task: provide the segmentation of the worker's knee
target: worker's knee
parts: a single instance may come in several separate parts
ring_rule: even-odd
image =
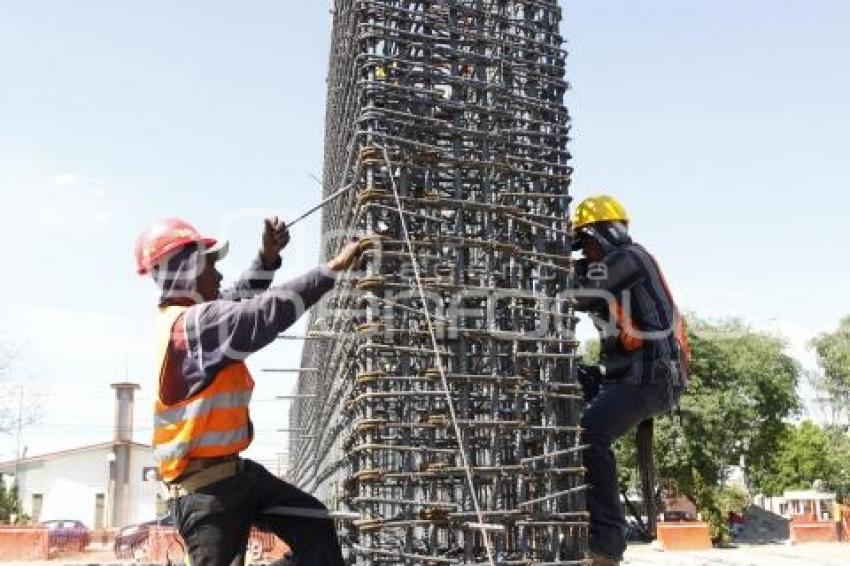
[[[301,492],[303,493],[304,503],[303,507],[305,507],[319,511],[328,512],[328,507],[315,497],[305,492]]]

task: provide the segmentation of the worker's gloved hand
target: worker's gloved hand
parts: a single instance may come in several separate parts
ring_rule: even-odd
[[[364,248],[359,241],[352,241],[344,246],[337,256],[329,261],[327,265],[330,270],[336,272],[344,271],[348,269],[360,258]]]
[[[261,257],[265,266],[269,267],[277,265],[280,259],[280,253],[290,241],[290,236],[286,224],[276,216],[265,218],[265,223],[260,252]]]
[[[585,258],[581,258],[573,261],[574,272],[576,277],[581,278],[586,277],[588,273],[589,261]]]

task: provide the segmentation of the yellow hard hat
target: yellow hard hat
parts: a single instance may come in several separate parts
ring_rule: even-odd
[[[616,199],[607,195],[596,195],[585,199],[580,203],[573,214],[572,223],[574,229],[580,228],[597,222],[612,221],[616,221],[628,223],[630,219],[625,207]]]

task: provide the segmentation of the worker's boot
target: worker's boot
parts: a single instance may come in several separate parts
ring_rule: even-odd
[[[590,566],[620,566],[620,561],[604,555],[594,552],[590,552],[589,556],[592,561]]]

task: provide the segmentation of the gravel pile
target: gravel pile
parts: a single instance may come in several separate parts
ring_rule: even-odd
[[[735,542],[757,544],[778,543],[785,542],[790,536],[789,521],[781,516],[752,505],[745,511],[746,517],[742,532],[732,540]]]

